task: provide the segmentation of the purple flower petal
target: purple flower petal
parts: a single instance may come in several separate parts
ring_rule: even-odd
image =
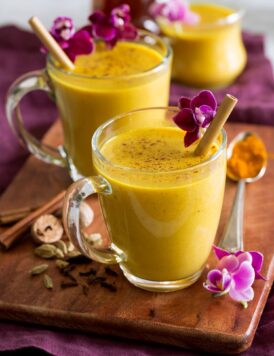
[[[77,55],[86,54],[88,54],[92,52],[93,48],[93,43],[91,38],[88,32],[84,30],[80,30],[70,39],[69,43],[69,47],[65,49],[66,54],[67,54],[72,61],[74,61]]]
[[[65,17],[61,16],[63,17],[58,17],[54,20],[53,25],[51,28],[50,32],[56,40],[58,43],[63,40],[67,41],[72,38],[75,33],[75,28],[73,22],[73,20],[69,17]]]
[[[196,130],[197,126],[192,110],[185,108],[187,109],[183,109],[179,112],[173,118],[173,120],[177,126],[186,131],[192,131]]]
[[[229,256],[230,254],[229,252],[215,245],[213,245],[213,249],[216,256],[219,260],[225,256]]]
[[[211,91],[207,90],[203,90],[195,97],[191,100],[191,109],[194,111],[197,106],[198,108],[203,105],[207,105],[208,106],[214,111],[216,111],[217,105],[217,103],[213,93]]]
[[[194,142],[200,138],[200,130],[198,126],[194,131],[190,132],[187,132],[185,135],[184,139],[184,143],[185,147],[187,147],[189,146]]]
[[[255,279],[255,273],[253,268],[250,262],[246,261],[244,261],[240,266],[238,270],[233,274],[233,279],[235,284],[233,288],[237,290],[244,290],[252,285]]]
[[[260,272],[261,269],[263,264],[263,254],[259,252],[255,251],[250,251],[249,253],[252,257],[252,265],[255,271]]]
[[[210,270],[207,276],[207,280],[205,284],[204,282],[204,287],[208,290],[213,293],[218,293],[222,292],[222,294],[224,294],[228,291],[231,286],[232,280],[231,276],[226,269],[225,269],[221,271],[217,269]]]
[[[212,284],[216,286],[222,279],[222,271],[221,271],[218,269],[214,269],[210,271],[209,272],[207,276],[208,282],[209,280],[210,284]]]
[[[200,20],[200,18],[199,14],[195,13],[191,11],[188,11],[185,13],[184,22],[185,23],[189,25],[193,25],[197,24]]]
[[[251,254],[252,258],[252,264],[254,268],[256,271],[260,271],[262,267],[263,262],[263,258],[264,258],[262,253],[255,251],[250,251],[249,253]]]
[[[121,5],[116,7],[111,11],[110,20],[113,25],[117,28],[121,27],[122,29],[124,25],[129,23],[131,19],[130,12],[130,8],[128,4],[123,4]]]
[[[149,14],[153,17],[161,16],[161,12],[162,13],[165,6],[165,3],[163,3],[153,2],[151,6],[149,8]]]
[[[208,290],[210,292],[215,294],[220,293],[220,289],[219,288],[209,284],[208,285],[205,281],[203,284],[204,288]]]
[[[255,279],[259,279],[266,280],[266,279],[260,272],[263,262],[263,254],[259,252],[255,251],[251,251],[249,252],[245,252],[248,253],[250,257],[248,260],[251,261],[253,269],[254,269],[255,273]],[[241,251],[236,253],[239,257],[243,254],[245,253]]]
[[[136,27],[132,24],[131,23],[127,23],[126,25],[125,23],[123,30],[120,34],[120,39],[131,40],[133,40],[137,38],[138,36],[138,31]]]
[[[92,24],[92,35],[96,38],[105,41],[108,47],[112,47],[120,40],[132,40],[138,38],[138,32],[134,25],[130,23],[131,18],[130,15],[130,7],[126,4],[122,5],[114,8],[109,16],[106,15],[100,11],[94,12],[89,18]]]
[[[117,31],[114,26],[110,23],[109,19],[103,12],[99,11],[95,11],[89,18],[92,24],[92,33],[93,37],[106,41],[110,41],[114,39],[117,34]]]
[[[91,23],[97,23],[105,20],[106,16],[102,11],[96,10],[98,11],[96,11],[90,15],[88,19],[89,19]]]
[[[237,258],[240,264],[244,262],[245,261],[247,261],[251,263],[252,265],[252,257],[250,253],[248,252],[244,252],[240,253],[237,257]]]
[[[178,105],[180,109],[189,108],[190,108],[190,104],[191,100],[188,98],[181,96],[183,97],[180,97]]]
[[[236,256],[234,255],[228,255],[230,256],[225,256],[220,260],[219,261],[217,265],[217,269],[221,270],[225,269],[229,272],[232,273],[237,270],[237,269],[239,266],[239,262]]]
[[[230,297],[234,300],[240,302],[247,302],[253,300],[254,296],[254,291],[252,287],[251,286],[243,290],[237,290],[233,288],[230,289],[229,292]]]
[[[240,250],[238,251],[233,254],[237,257],[241,254],[245,252]]]
[[[216,111],[212,110],[210,106],[206,105],[201,105],[199,108],[199,109],[204,117],[204,119],[201,126],[204,128],[206,128],[210,123],[213,119],[216,113]]]
[[[195,141],[200,138],[201,133],[200,128],[206,128],[212,120],[215,114],[215,112],[211,106],[215,107],[216,101],[213,95],[210,91],[201,91],[199,95],[195,97],[191,100],[185,97],[181,97],[179,100],[179,108],[181,109],[180,113],[175,115],[174,121],[179,127],[187,132],[185,136],[184,143],[186,147],[190,146]]]
[[[160,17],[158,16],[164,17],[171,22],[175,21],[179,21],[191,25],[196,24],[200,19],[199,15],[192,12],[189,8],[188,3],[181,0],[169,0],[160,3],[156,2],[151,5],[149,9],[149,13],[154,17]]]

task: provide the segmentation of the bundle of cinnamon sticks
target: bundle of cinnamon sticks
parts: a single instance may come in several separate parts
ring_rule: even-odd
[[[22,234],[28,230],[36,219],[43,214],[49,214],[53,213],[62,208],[64,195],[65,195],[65,191],[61,191],[61,192],[47,202],[42,206],[38,208],[31,212],[16,223],[10,227],[5,229],[4,231],[0,232],[0,243],[5,249],[9,249],[22,235]],[[8,219],[4,220],[4,222],[9,222],[11,218],[15,218],[19,216],[20,218],[20,214],[25,215],[26,213],[26,209],[22,209],[11,214],[7,214]]]

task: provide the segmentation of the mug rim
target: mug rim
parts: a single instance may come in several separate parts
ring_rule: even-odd
[[[152,110],[164,110],[175,114],[179,112],[179,108],[174,106],[169,106],[167,107],[152,107],[133,110],[116,116],[108,120],[98,127],[94,133],[91,139],[92,158],[94,161],[94,156],[101,162],[105,165],[109,166],[114,169],[130,173],[139,173],[144,175],[167,174],[177,174],[181,172],[187,172],[207,165],[211,162],[215,161],[222,153],[226,149],[227,143],[227,136],[226,132],[224,128],[221,129],[222,141],[217,151],[207,159],[203,161],[188,167],[177,169],[162,170],[158,172],[150,170],[144,170],[136,168],[128,167],[115,164],[108,159],[102,154],[98,145],[98,141],[103,131],[112,124],[117,121],[125,118],[129,115],[136,113]]]
[[[166,50],[166,52],[163,56],[160,63],[153,67],[148,69],[141,72],[125,75],[106,77],[101,77],[89,76],[77,73],[72,72],[63,68],[56,66],[50,54],[47,55],[47,61],[46,65],[47,69],[51,67],[56,71],[60,73],[71,77],[85,80],[104,81],[123,80],[127,80],[139,78],[143,76],[150,75],[161,71],[169,62],[172,56],[172,48],[164,39],[157,35],[148,31],[138,29],[138,34],[144,37],[148,36],[155,39],[156,41],[161,43]],[[138,38],[135,40],[127,40],[121,42],[138,43]]]

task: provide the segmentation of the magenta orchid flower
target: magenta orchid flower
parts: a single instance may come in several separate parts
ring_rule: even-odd
[[[68,41],[75,33],[75,28],[73,22],[73,20],[69,17],[57,17],[54,21],[52,27],[50,31],[51,33],[58,42],[64,41]]]
[[[136,27],[131,23],[130,8],[126,3],[117,7],[113,8],[109,16],[100,11],[95,11],[89,18],[91,25],[86,27],[91,33],[93,38],[99,39],[104,41],[109,47],[113,47],[120,40],[129,40],[136,39],[138,35]]]
[[[254,297],[254,291],[252,287],[255,279],[265,279],[260,273],[263,261],[263,255],[259,252],[254,251],[250,252],[239,251],[234,254],[232,254],[227,251],[217,247],[213,246],[214,251],[219,261],[215,269],[209,271],[206,282],[203,284],[205,288],[216,296],[220,296],[228,293],[232,299],[241,303],[247,308],[247,302],[251,301]]]
[[[54,20],[53,26],[50,31],[51,34],[71,60],[74,62],[77,55],[86,54],[90,54],[94,48],[92,39],[88,31],[82,29],[76,32],[72,19],[68,17],[59,17]],[[46,52],[45,48],[42,48],[42,52]]]
[[[178,104],[180,109],[179,113],[175,115],[173,119],[176,125],[186,132],[184,139],[184,143],[185,147],[187,147],[200,138],[202,129],[207,128],[213,119],[216,113],[217,106],[217,102],[212,92],[208,90],[202,90],[198,95],[191,99],[185,97],[181,97]]]
[[[89,18],[91,25],[87,25],[76,32],[72,19],[68,17],[60,17],[56,18],[50,31],[51,34],[71,60],[74,62],[77,55],[86,54],[90,54],[94,48],[93,39],[103,40],[107,45],[107,46],[111,48],[120,40],[134,40],[139,36],[136,28],[131,22],[130,9],[129,5],[124,4],[114,8],[108,16],[100,11],[95,11]],[[41,47],[41,51],[45,53],[47,52],[46,48]]]
[[[178,21],[190,25],[194,25],[199,22],[200,16],[190,10],[188,2],[181,0],[167,0],[165,1],[156,1],[151,5],[149,10],[150,14],[154,17],[162,17],[166,18],[169,22],[174,22]]]
[[[217,269],[214,269],[209,272],[207,277],[207,281],[204,285],[205,288],[211,292],[220,295],[226,294],[229,290],[231,286],[232,281],[232,277],[231,276],[225,268],[221,271]]]

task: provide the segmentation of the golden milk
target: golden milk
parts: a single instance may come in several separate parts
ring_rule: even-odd
[[[50,65],[48,67],[48,71],[53,84],[56,101],[64,129],[64,146],[72,163],[82,175],[87,176],[94,173],[91,161],[91,137],[97,127],[101,125],[104,121],[124,112],[145,107],[160,106],[166,106],[168,102],[170,73],[170,57],[163,63],[167,53],[162,53],[149,46],[140,43],[120,42],[112,49],[107,49],[102,45],[98,45],[95,51],[89,55],[78,56],[75,63],[76,67],[74,74],[69,74]],[[162,62],[163,66],[159,67]]]
[[[174,54],[174,58],[172,72],[172,76],[185,84],[196,87],[205,88],[213,88],[227,85],[233,81],[242,71],[246,63],[246,52],[242,41],[240,20],[241,16],[232,9],[215,4],[207,3],[198,3],[196,4],[191,4],[191,10],[200,16],[200,20],[198,24],[190,26],[177,24],[175,25],[164,21],[160,21],[160,25],[162,30],[170,39]]]
[[[182,279],[201,272],[210,252],[219,220],[223,198],[226,168],[225,150],[209,163],[205,161],[218,151],[218,143],[213,145],[208,157],[199,157],[192,155],[196,145],[185,148],[183,144],[183,131],[174,127],[147,128],[134,129],[118,134],[102,144],[100,151],[104,157],[109,163],[101,164],[99,160],[94,159],[95,169],[110,183],[112,191],[110,195],[99,195],[103,211],[113,243],[125,253],[126,261],[121,263],[122,268],[133,275],[146,280],[159,281],[172,281]]]

